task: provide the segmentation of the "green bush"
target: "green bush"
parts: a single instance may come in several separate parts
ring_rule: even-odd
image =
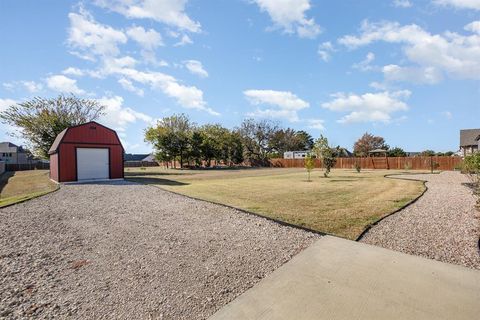
[[[359,162],[355,162],[354,166],[353,166],[354,168],[357,172],[358,173],[362,172],[361,171],[361,166]]]

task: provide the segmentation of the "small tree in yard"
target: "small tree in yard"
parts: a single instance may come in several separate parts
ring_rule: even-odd
[[[91,121],[96,120],[104,114],[104,107],[96,100],[79,98],[73,95],[68,96],[60,95],[58,97],[49,99],[37,97],[30,100],[13,105],[9,107],[4,111],[0,113],[0,119],[4,123],[20,129],[11,135],[26,140],[33,153],[40,158],[48,158],[48,152],[56,137],[60,132],[69,127]]]
[[[464,169],[466,173],[469,177],[473,184],[475,195],[476,193],[477,199],[477,209],[480,209],[480,152],[476,153],[465,157],[464,162]]]
[[[313,149],[318,158],[322,159],[323,166],[325,170],[324,175],[327,178],[331,170],[335,165],[338,152],[338,147],[334,148],[330,147],[328,143],[328,139],[322,135],[317,139],[314,145]]]
[[[310,182],[311,180],[311,172],[314,168],[315,166],[315,162],[313,156],[310,154],[308,154],[305,159],[305,169],[307,170],[308,176],[308,180],[306,181]]]

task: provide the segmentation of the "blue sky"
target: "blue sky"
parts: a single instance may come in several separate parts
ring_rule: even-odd
[[[0,111],[13,103],[37,96],[53,97],[63,92],[98,100],[108,107],[102,122],[118,131],[127,151],[133,153],[150,152],[151,148],[143,142],[143,130],[160,118],[175,113],[187,113],[195,123],[220,123],[229,128],[236,127],[245,117],[266,118],[278,121],[283,125],[310,132],[315,137],[325,134],[332,144],[352,148],[354,141],[366,131],[385,137],[388,144],[410,151],[433,149],[438,151],[457,150],[460,128],[480,128],[480,0],[387,0],[379,1],[239,0],[220,1],[178,0],[16,1],[0,2]],[[14,129],[1,124],[0,139],[21,142],[8,136]]]

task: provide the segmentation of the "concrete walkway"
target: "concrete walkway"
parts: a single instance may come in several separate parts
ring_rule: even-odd
[[[480,312],[480,271],[440,262],[334,237],[325,236],[281,267],[245,293],[212,316],[209,320],[284,319],[421,319],[478,319]]]

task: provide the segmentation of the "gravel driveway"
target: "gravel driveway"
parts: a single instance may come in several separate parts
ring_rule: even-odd
[[[478,246],[480,234],[480,213],[474,208],[475,198],[470,189],[463,184],[469,182],[465,176],[458,172],[443,172],[439,174],[402,175],[401,178],[409,179],[426,180],[428,190],[418,201],[397,213],[387,217],[369,231],[360,241],[363,242],[407,253],[421,256],[445,262],[457,264],[476,269],[480,269],[480,256]]]
[[[317,239],[317,235],[287,227],[228,208],[190,199],[163,191],[158,188],[125,182],[73,185],[64,186],[58,191],[40,198],[0,210],[0,318],[23,318],[29,316],[37,318],[142,319],[204,319],[235,298]]]

